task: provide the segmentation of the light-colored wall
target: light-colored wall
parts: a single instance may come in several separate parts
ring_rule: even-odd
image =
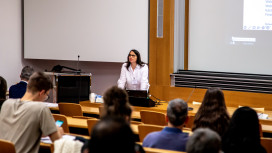
[[[9,86],[14,83],[20,79],[19,76],[23,63],[22,56],[22,17],[21,19],[22,13],[21,4],[21,0],[1,0],[0,3],[0,64],[0,75],[4,77],[7,81],[8,85]]]
[[[22,0],[0,0],[0,75],[4,77],[7,81],[9,87],[10,86],[21,80],[19,77],[21,70],[23,66],[28,65],[33,66],[36,71],[51,70],[53,66],[58,64],[69,67],[76,68],[78,63],[75,61],[65,61],[49,60],[45,60],[23,59],[23,42],[22,5]],[[116,63],[94,62],[80,62],[79,67],[82,71],[88,73],[92,73],[92,86],[91,91],[101,95],[108,88],[116,84],[119,77],[122,63]]]

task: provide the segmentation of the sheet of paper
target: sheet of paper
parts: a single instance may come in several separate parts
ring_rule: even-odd
[[[49,136],[45,137],[43,137],[41,138],[41,142],[49,144],[52,144],[52,142]],[[75,136],[68,135],[64,135],[63,134],[62,139],[67,139],[74,140],[75,138]]]

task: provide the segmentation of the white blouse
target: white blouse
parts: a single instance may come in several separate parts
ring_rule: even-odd
[[[118,81],[118,87],[123,89],[132,90],[146,90],[149,88],[148,77],[148,67],[145,63],[141,68],[141,66],[137,64],[137,65],[133,72],[133,70],[130,64],[128,71],[126,67],[127,63],[125,63],[122,65],[120,77]]]

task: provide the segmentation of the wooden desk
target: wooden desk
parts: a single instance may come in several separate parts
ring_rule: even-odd
[[[67,117],[68,126],[71,127],[79,128],[88,129],[87,120],[88,119],[81,119],[77,118]],[[131,124],[132,131],[136,134],[139,134],[138,129],[138,125],[136,124]]]
[[[174,151],[162,149],[152,148],[144,147],[145,152],[148,153],[186,153],[184,152]],[[49,149],[51,152],[52,153],[53,150],[51,150],[53,145],[53,144],[42,143],[41,141],[40,146],[40,148],[47,149]],[[86,139],[90,139],[85,137],[84,137]],[[78,135],[73,135],[76,136]]]
[[[82,109],[83,113],[90,114],[100,115],[99,114],[99,108],[90,107],[86,106],[82,106]],[[133,111],[131,117],[135,119],[141,119],[140,116],[140,112],[138,111]]]
[[[145,152],[148,153],[187,153],[185,152],[175,151],[162,149],[152,148],[144,147]]]
[[[99,108],[95,107],[82,106],[82,109],[83,113],[88,114],[100,115],[99,114]],[[133,111],[132,114],[131,118],[132,117],[134,119],[141,119],[140,116],[140,112],[138,111]],[[59,108],[57,107],[49,107],[51,111],[52,110],[59,111]]]
[[[168,103],[161,103],[161,105],[157,105],[157,107],[144,107],[132,106],[133,111],[132,114],[132,118],[136,119],[140,119],[140,111],[143,110],[156,111],[161,112],[166,114],[167,108]],[[269,118],[271,119],[265,120],[260,120],[260,122],[263,128],[263,132],[272,133],[272,111],[269,111],[265,110],[264,113],[269,115]],[[99,108],[95,107],[82,106],[83,111],[84,113],[93,114],[99,115]],[[188,106],[193,108],[193,110],[188,112],[188,115],[194,116],[197,112],[200,106],[201,105],[194,105],[190,103],[188,103]],[[74,120],[70,122],[70,126],[68,121],[68,124],[69,126],[74,127],[80,126],[87,127],[83,124],[88,124],[86,123],[81,124],[81,121],[76,121]],[[230,115],[232,115],[237,108],[235,107],[227,107],[227,109]],[[51,110],[58,110],[58,107],[50,107]],[[138,134],[138,130],[139,129],[135,130]],[[75,125],[78,124],[80,125]],[[80,123],[77,123],[78,122]]]
[[[161,105],[157,105],[156,107],[144,107],[132,106],[133,111],[132,116],[132,118],[140,119],[140,113],[139,113],[141,110],[156,111],[164,113],[168,112],[167,111],[167,109],[168,103],[164,102],[165,103],[161,103]],[[91,107],[86,104],[87,105],[82,105],[82,109],[84,113],[91,114],[99,115],[99,108],[97,107]],[[195,115],[197,112],[200,106],[201,105],[193,105],[192,103],[188,103],[188,106],[193,108],[193,110],[188,112],[189,115]],[[227,107],[227,109],[230,115],[232,115],[237,108],[238,107]],[[265,110],[264,113],[269,115],[269,118],[272,118],[272,111]],[[50,107],[51,110],[59,110],[58,107]]]

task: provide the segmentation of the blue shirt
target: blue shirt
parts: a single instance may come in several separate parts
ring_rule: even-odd
[[[189,135],[188,133],[183,133],[182,130],[181,130],[177,128],[166,127],[161,131],[157,132],[153,132],[147,135],[145,138],[143,142],[143,147],[157,148],[162,149],[172,150],[179,151],[185,151],[186,149],[186,145]]]
[[[20,82],[16,84],[11,86],[9,90],[9,98],[22,98],[24,95],[26,91],[27,87],[27,83],[24,81],[20,81]]]

